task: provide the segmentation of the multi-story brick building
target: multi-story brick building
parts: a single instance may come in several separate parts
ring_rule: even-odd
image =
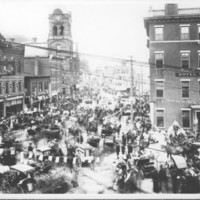
[[[144,19],[145,26],[148,38],[148,44],[150,55],[150,89],[151,109],[152,123],[158,127],[167,129],[172,124],[174,120],[178,121],[181,126],[186,129],[194,129],[194,122],[197,123],[198,130],[200,130],[200,8],[189,8],[179,9],[177,4],[166,4],[164,10],[150,10],[151,16]]]
[[[24,47],[20,45],[18,45],[14,43],[14,39],[11,40],[11,42],[7,42],[4,37],[0,34],[0,117],[7,117],[15,114],[23,110],[24,100],[24,78],[23,73],[24,67],[23,63],[24,55]]]

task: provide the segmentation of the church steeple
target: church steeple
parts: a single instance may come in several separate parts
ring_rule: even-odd
[[[52,14],[49,15],[49,30],[48,43],[50,48],[52,48],[57,49],[58,47],[63,50],[73,51],[71,33],[71,14],[70,12],[66,13],[63,13],[61,9],[58,8],[54,10]],[[52,53],[51,51],[50,54]]]

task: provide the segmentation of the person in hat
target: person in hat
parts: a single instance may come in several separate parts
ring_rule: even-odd
[[[32,143],[29,143],[28,150],[28,152],[33,152],[33,148]]]

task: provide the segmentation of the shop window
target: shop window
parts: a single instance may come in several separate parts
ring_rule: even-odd
[[[188,110],[182,110],[182,124],[183,128],[190,128],[190,111]]]
[[[47,90],[49,89],[49,85],[48,81],[45,81],[44,84],[44,89]]]
[[[18,88],[19,92],[22,92],[22,82],[19,82]]]
[[[9,82],[6,82],[6,94],[9,94]]]
[[[32,82],[32,92],[37,92],[37,82]]]
[[[156,119],[157,127],[163,128],[164,126],[164,110],[156,110]]]
[[[16,85],[14,81],[12,84],[12,92],[15,93],[16,91]]]
[[[185,40],[190,38],[189,35],[189,26],[182,26],[180,27],[181,29],[181,40]]]
[[[164,82],[162,81],[156,81],[156,97],[163,98],[164,96]]]
[[[182,98],[189,98],[189,81],[182,81]]]
[[[163,27],[156,27],[155,30],[155,40],[163,40]]]
[[[43,82],[39,82],[39,92],[42,92],[43,90]]]
[[[189,69],[189,68],[190,54],[188,53],[181,53],[181,65],[183,69]]]
[[[156,68],[163,68],[164,58],[164,57],[163,53],[157,53],[156,55],[155,53],[155,58]]]

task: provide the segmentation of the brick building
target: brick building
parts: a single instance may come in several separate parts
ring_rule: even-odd
[[[23,110],[24,100],[24,78],[23,74],[24,66],[23,64],[24,60],[24,47],[20,45],[15,44],[13,39],[9,42],[5,40],[5,39],[1,34],[0,37],[0,117],[8,117],[17,113]]]
[[[150,63],[150,88],[151,110],[152,123],[158,127],[167,129],[172,124],[174,120],[178,121],[181,126],[186,129],[194,129],[194,122],[196,122],[198,130],[200,130],[200,8],[189,8],[179,9],[177,4],[166,4],[164,10],[150,10],[150,16],[144,19],[147,36],[149,37],[148,42],[149,51],[150,55],[149,59]]]

